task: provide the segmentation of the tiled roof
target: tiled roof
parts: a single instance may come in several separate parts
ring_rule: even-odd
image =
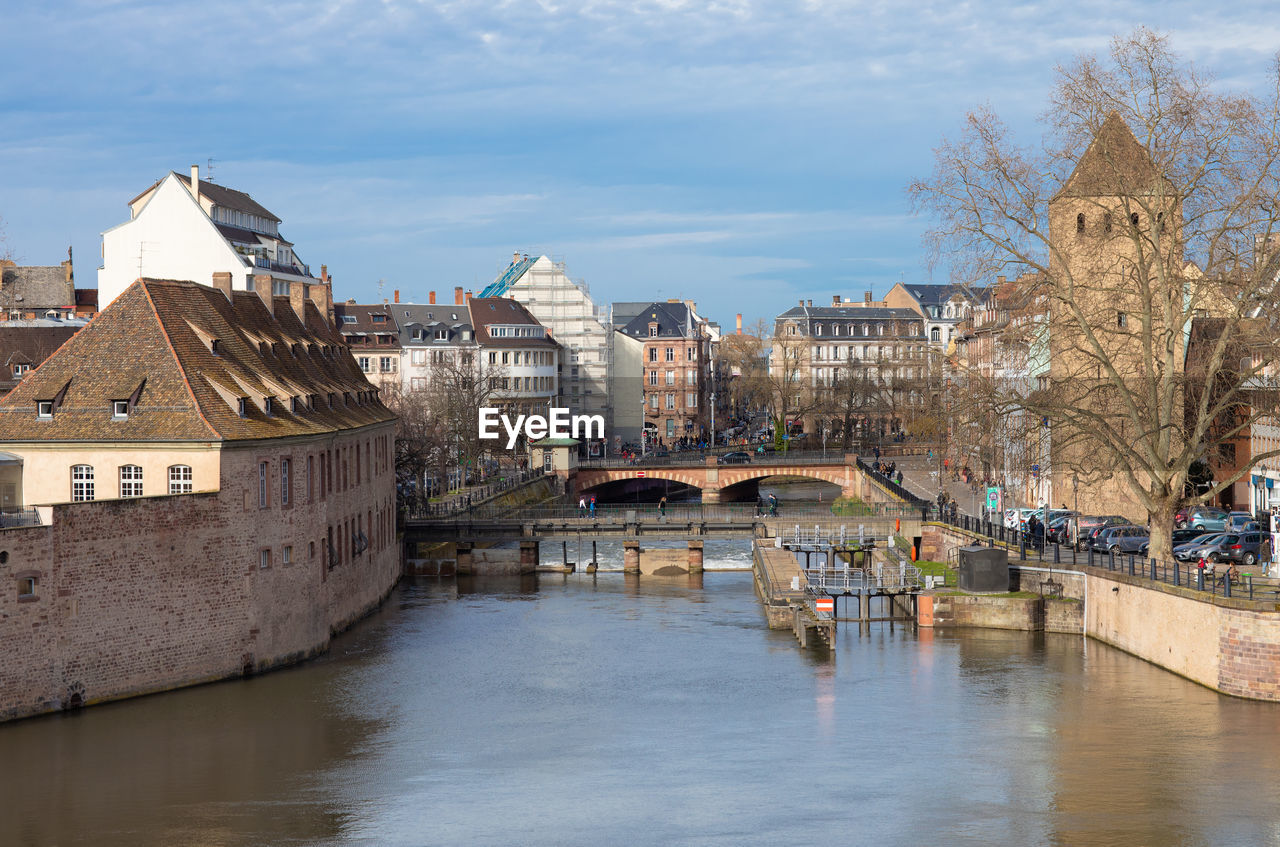
[[[658,323],[658,338],[686,338],[691,328],[689,310],[685,303],[654,302],[647,305],[628,323],[621,330],[624,334],[641,339],[649,337],[649,324]]]
[[[391,335],[394,345],[399,346],[399,328],[393,312],[394,307],[390,304],[363,305],[350,303],[334,303],[334,310],[338,331],[345,336],[350,334],[369,335]],[[373,319],[374,315],[384,316],[385,320],[377,323]],[[354,321],[347,320],[354,317]]]
[[[456,344],[461,343],[460,332],[473,330],[468,306],[449,303],[444,304],[392,304],[387,308],[396,310],[395,317],[400,329],[400,342],[402,346],[417,345],[431,345],[434,341],[434,330],[443,327],[449,328],[449,338],[447,343]],[[413,333],[416,327],[431,333],[427,338],[414,338]],[[466,343],[474,343],[474,337]]]
[[[360,393],[374,391],[337,334],[308,302],[305,329],[285,298],[274,298],[275,317],[254,293],[236,291],[232,303],[218,290],[189,282],[141,280],[132,285],[0,402],[0,441],[236,441],[324,433],[390,420],[395,416],[369,393],[358,403]],[[138,401],[124,421],[112,418],[112,401],[130,399],[135,393]],[[52,419],[37,419],[37,402],[51,400],[57,403]],[[290,412],[290,397],[300,397],[299,412]],[[272,414],[265,412],[265,397],[274,397]],[[308,395],[317,397],[312,411],[306,410]],[[244,417],[239,414],[238,400],[246,397]],[[332,409],[328,403],[329,394],[336,395]]]
[[[1151,192],[1156,186],[1158,173],[1155,164],[1145,148],[1140,144],[1127,124],[1117,111],[1113,111],[1107,117],[1058,195],[1091,197],[1100,196],[1141,195]]]
[[[779,314],[776,319],[795,318],[805,318],[829,320],[844,320],[852,323],[867,320],[921,320],[921,316],[914,310],[905,308],[829,307],[801,307],[797,306]]]
[[[248,194],[205,180],[200,181],[200,191],[201,195],[208,198],[214,205],[235,210],[265,218],[279,223],[280,219],[258,203]],[[177,177],[190,189],[190,176],[174,172]]]
[[[524,305],[513,299],[500,297],[486,298],[472,297],[468,304],[477,342],[486,347],[535,347],[539,346],[554,347],[559,346],[551,338],[545,335],[539,338],[503,337],[491,337],[489,329],[490,325],[523,325],[542,326],[540,322],[526,309]]]
[[[66,279],[67,272],[65,266],[32,266],[26,267],[4,266],[0,291],[0,307],[8,309],[35,310],[53,308],[66,308],[74,306],[75,300],[74,284]]]

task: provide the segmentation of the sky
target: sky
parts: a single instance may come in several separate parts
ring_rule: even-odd
[[[1260,87],[1280,41],[1280,23],[1269,4],[1241,1],[1222,11],[1200,2],[789,2],[648,0],[449,2],[322,0],[264,3],[173,0],[7,3],[6,36],[0,44],[0,215],[4,245],[21,264],[57,264],[73,246],[79,287],[95,286],[102,231],[128,219],[127,202],[169,171],[213,164],[213,181],[247,192],[282,219],[281,231],[315,272],[325,263],[335,279],[335,299],[426,301],[428,290],[480,289],[498,275],[516,251],[552,256],[588,285],[597,303],[682,297],[725,326],[771,317],[802,300],[882,294],[896,282],[947,282],[945,267],[930,268],[920,239],[930,221],[913,215],[904,187],[932,170],[932,148],[957,133],[968,109],[988,104],[1028,143],[1036,141],[1055,66],[1083,53],[1104,53],[1111,37],[1141,24],[1171,34],[1174,48],[1233,89]]]

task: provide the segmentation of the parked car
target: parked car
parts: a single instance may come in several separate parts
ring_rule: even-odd
[[[1175,527],[1180,529],[1186,527],[1187,521],[1190,515],[1194,510],[1195,507],[1189,506],[1184,506],[1177,511],[1174,516],[1174,523]]]
[[[718,457],[718,464],[742,464],[751,462],[751,455],[744,451],[736,451],[727,453]]]
[[[1203,537],[1207,537],[1214,534],[1188,528],[1181,529],[1174,529],[1171,534],[1171,554],[1175,554],[1179,547]],[[1149,553],[1149,545],[1145,544],[1140,548],[1139,552],[1145,555]]]
[[[1188,516],[1186,525],[1196,529],[1224,531],[1228,512],[1212,507],[1196,507]]]
[[[1095,549],[1117,553],[1137,553],[1141,546],[1149,542],[1149,532],[1147,528],[1132,525],[1109,527],[1102,529],[1092,543]]]
[[[1078,518],[1077,547],[1081,550],[1089,549],[1093,535],[1102,529],[1113,526],[1132,525],[1126,517],[1114,516],[1082,516]]]
[[[1245,531],[1249,526],[1249,524],[1255,524],[1254,528],[1256,529],[1256,522],[1252,514],[1242,511],[1232,511],[1227,514],[1224,526],[1224,531],[1237,532]]]
[[[1181,561],[1186,561],[1191,549],[1200,547],[1222,533],[1206,532],[1208,533],[1201,533],[1191,538],[1181,542],[1175,542],[1173,546],[1172,553],[1173,557]]]
[[[1256,564],[1259,558],[1264,535],[1257,530],[1240,532],[1237,542],[1228,546],[1226,558],[1234,562],[1249,566]]]
[[[1005,527],[1009,529],[1025,530],[1026,522],[1030,515],[1039,511],[1039,509],[1022,507],[1007,509],[1005,513]]]
[[[1230,547],[1239,541],[1239,535],[1231,533],[1216,533],[1207,538],[1185,545],[1175,551],[1175,558],[1184,561],[1194,562],[1202,557],[1211,562],[1225,561],[1229,556]]]

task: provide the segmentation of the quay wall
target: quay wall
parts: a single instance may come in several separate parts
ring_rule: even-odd
[[[1280,701],[1280,603],[1209,594],[1186,586],[1176,586],[1101,568],[1064,564],[1053,568],[1053,579],[1062,585],[1064,597],[1080,600],[1080,628],[1075,630],[1220,692],[1250,699]],[[946,561],[950,550],[973,542],[972,537],[946,526],[928,525],[923,529],[925,556]],[[1038,591],[1040,582],[1048,578],[1047,568],[1029,563],[1023,567],[1011,566],[1011,590]],[[1071,631],[1070,609],[1062,608],[1060,620],[1053,622],[1055,612],[1046,604],[1045,627],[1047,631]]]
[[[0,666],[0,720],[8,720],[255,673],[299,661],[324,651],[334,635],[376,607],[393,588],[401,573],[394,518],[394,477],[390,460],[363,462],[357,475],[354,451],[370,456],[369,443],[393,433],[389,427],[283,445],[223,451],[219,492],[71,503],[41,508],[46,525],[0,530],[0,640],[6,659]],[[308,456],[323,454],[336,470],[320,481],[305,472]],[[270,502],[259,505],[259,465],[267,463]],[[280,473],[288,467],[290,497],[285,501]]]

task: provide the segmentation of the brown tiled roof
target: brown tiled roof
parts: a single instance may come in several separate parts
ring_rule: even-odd
[[[135,283],[0,402],[0,441],[219,441],[236,441],[322,433],[391,420],[394,416],[371,394],[373,390],[331,326],[307,303],[305,329],[284,297],[274,299],[275,317],[253,292],[234,292],[232,303],[218,290],[189,282],[144,280]],[[142,386],[137,403],[125,420],[112,419],[112,400],[126,400]],[[56,399],[62,395],[52,419],[37,419],[37,402]],[[297,414],[290,412],[290,397],[302,400]],[[270,416],[263,407],[266,396],[275,397]],[[314,410],[306,411],[307,395],[317,395]],[[238,415],[238,399],[246,398],[246,415]],[[333,408],[327,404],[330,393],[336,397]]]
[[[1117,111],[1113,111],[1107,117],[1058,195],[1091,197],[1102,196],[1132,196],[1150,193],[1157,184],[1158,172],[1155,164],[1145,148],[1140,144],[1127,124]]]
[[[489,325],[528,325],[541,326],[540,322],[520,303],[514,299],[501,297],[482,298],[472,297],[468,304],[476,340],[482,347],[516,347],[525,348],[541,346],[553,348],[559,346],[548,334],[541,338],[530,338],[490,337]]]

